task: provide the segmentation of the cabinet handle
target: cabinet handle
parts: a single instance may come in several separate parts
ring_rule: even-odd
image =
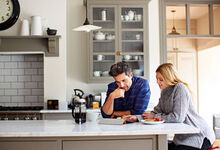
[[[116,55],[117,53],[117,56],[122,56],[122,52],[121,51],[117,51]]]

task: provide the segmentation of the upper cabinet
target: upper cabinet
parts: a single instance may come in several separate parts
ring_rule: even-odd
[[[148,1],[144,0],[132,1],[121,1],[115,0],[111,1],[88,0],[90,22],[95,25],[103,27],[100,30],[91,32],[89,39],[89,82],[108,82],[113,79],[108,75],[111,65],[123,60],[127,62],[133,70],[134,76],[141,76],[148,79],[149,70],[148,47],[148,32],[147,34],[148,26],[148,14],[147,7]]]

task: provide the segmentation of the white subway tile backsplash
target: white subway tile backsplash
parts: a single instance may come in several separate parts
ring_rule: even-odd
[[[32,62],[32,68],[43,68],[43,62]]]
[[[11,99],[10,96],[1,96],[0,100],[1,104],[2,102],[6,102],[9,103]]]
[[[32,95],[37,95],[38,96],[43,95],[44,92],[43,89],[32,89]]]
[[[0,89],[4,89],[11,88],[11,87],[10,83],[0,83]]]
[[[11,75],[11,69],[0,69],[0,75]]]
[[[25,102],[38,102],[38,97],[36,96],[25,96]]]
[[[4,94],[4,90],[0,90],[0,96],[3,96]],[[1,103],[1,99],[0,101]]]
[[[5,89],[5,95],[7,96],[11,96],[18,95],[18,93],[17,89]]]
[[[10,61],[11,58],[10,55],[0,55],[0,62]]]
[[[12,70],[11,71],[11,75],[24,75],[24,69],[14,69]]]
[[[22,103],[24,102],[24,96],[12,96],[11,98],[11,102],[15,102]]]
[[[16,61],[21,62],[19,61],[24,61],[24,55],[12,55],[11,57],[11,61]]]
[[[45,57],[41,54],[11,54],[3,55],[5,54],[0,54],[0,105],[5,106],[43,106],[44,104],[44,94],[43,77],[44,79],[43,70],[43,57]]]
[[[31,76],[29,75],[30,76],[27,75],[25,76],[18,76],[18,81],[21,82],[27,82],[31,81]]]
[[[24,84],[26,83],[22,82],[13,82],[15,83],[11,83],[11,88],[18,88],[16,89],[24,88]]]
[[[26,69],[27,68],[31,68],[31,62],[18,62],[18,68],[22,68]]]
[[[24,60],[28,62],[29,60],[29,62],[38,61],[38,57],[37,57],[33,55],[29,55],[27,56],[25,55],[24,59],[26,59]]]
[[[35,75],[37,76],[33,75],[32,77],[32,81],[43,81],[43,76],[41,75]]]
[[[4,66],[6,68],[18,68],[18,63],[16,62],[6,62]]]
[[[38,88],[38,83],[36,82],[25,82],[25,88],[29,88],[33,89],[34,88]]]
[[[5,82],[17,82],[18,80],[18,76],[5,76],[5,80],[4,78]]]
[[[36,69],[25,69],[25,75],[37,75],[38,74],[38,70]]]
[[[18,95],[30,96],[31,94],[31,89],[18,89]]]

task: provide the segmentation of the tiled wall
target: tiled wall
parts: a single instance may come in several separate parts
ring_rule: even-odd
[[[44,92],[43,79],[44,74],[43,71],[43,54],[1,54],[0,57],[0,105],[5,106],[43,106],[43,97],[44,95],[43,90]]]

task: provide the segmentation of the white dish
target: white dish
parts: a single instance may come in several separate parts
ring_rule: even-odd
[[[149,121],[142,120],[140,121],[144,124],[153,125],[161,124],[164,123],[164,119],[163,121]]]

